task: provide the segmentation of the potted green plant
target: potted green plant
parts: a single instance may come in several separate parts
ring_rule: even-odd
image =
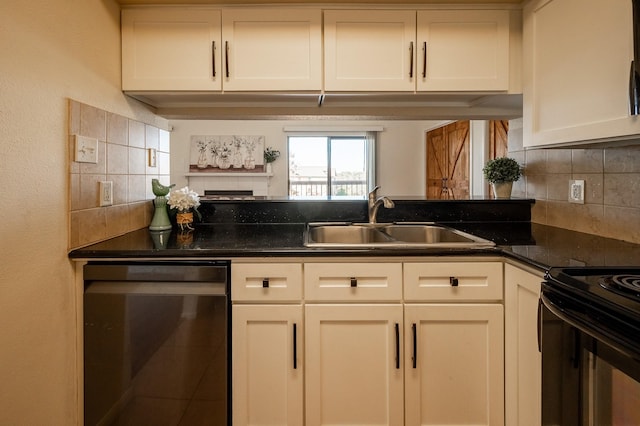
[[[271,163],[272,163],[277,159],[278,159],[280,155],[280,151],[276,150],[271,147],[267,147],[264,151],[264,155],[265,171],[270,172],[271,172]]]
[[[513,182],[518,181],[522,173],[522,169],[515,159],[507,157],[500,157],[488,161],[483,169],[484,176],[492,186],[495,198],[510,198],[512,189]]]

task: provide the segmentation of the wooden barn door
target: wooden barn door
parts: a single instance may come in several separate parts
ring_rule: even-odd
[[[489,122],[490,136],[490,147],[489,158],[492,159],[507,156],[508,150],[508,140],[509,120],[492,120]]]
[[[427,199],[464,199],[469,197],[469,153],[470,139],[469,134],[470,122],[466,120],[456,122],[440,128],[427,132],[427,162]]]

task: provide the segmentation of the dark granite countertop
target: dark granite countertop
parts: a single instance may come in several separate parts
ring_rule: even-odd
[[[479,249],[342,249],[306,248],[303,240],[305,223],[269,224],[244,223],[240,224],[216,224],[198,225],[194,231],[185,235],[175,230],[162,233],[153,233],[146,229],[138,230],[110,240],[72,251],[69,258],[80,260],[162,258],[217,258],[298,256],[302,257],[333,256],[347,257],[358,256],[436,256],[473,255],[480,256],[503,255],[526,263],[541,270],[553,266],[640,266],[640,245],[537,224],[509,223],[492,224],[470,223],[459,223],[454,227],[496,242],[496,247]]]
[[[497,247],[478,249],[379,249],[342,249],[310,248],[304,246],[305,223],[319,221],[343,221],[366,222],[367,209],[365,200],[328,200],[296,201],[292,200],[204,201],[201,206],[203,221],[195,226],[195,230],[186,234],[177,231],[151,232],[146,228],[82,248],[71,251],[69,257],[77,260],[132,259],[150,258],[157,259],[200,258],[232,259],[242,257],[394,256],[443,256],[464,255],[489,256],[504,255],[543,270],[553,266],[640,266],[640,245],[573,231],[530,223],[530,209],[535,200],[405,200],[399,199],[394,209],[380,209],[379,221],[420,221],[441,223],[495,242]]]

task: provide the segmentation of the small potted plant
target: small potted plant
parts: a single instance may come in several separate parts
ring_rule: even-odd
[[[173,209],[177,209],[176,220],[177,224],[181,231],[189,230],[193,230],[193,221],[194,223],[193,213],[195,212],[199,217],[200,215],[197,209],[200,205],[200,200],[198,195],[196,192],[192,191],[187,186],[180,189],[172,191],[169,195],[167,204]]]
[[[492,186],[495,198],[510,198],[512,189],[513,182],[518,181],[522,173],[522,169],[515,159],[507,157],[502,157],[490,160],[489,160],[483,168],[483,175]]]
[[[276,150],[275,150],[271,147],[267,147],[264,151],[264,156],[265,168],[267,172],[270,172],[271,167],[271,163],[272,163],[277,159],[278,159],[280,155],[280,151]]]

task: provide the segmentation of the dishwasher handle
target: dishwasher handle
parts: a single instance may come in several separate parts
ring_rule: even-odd
[[[157,282],[190,282],[227,283],[229,274],[230,261],[151,261],[141,262],[129,261],[127,262],[91,262],[83,266],[83,276],[85,283],[92,281]]]

